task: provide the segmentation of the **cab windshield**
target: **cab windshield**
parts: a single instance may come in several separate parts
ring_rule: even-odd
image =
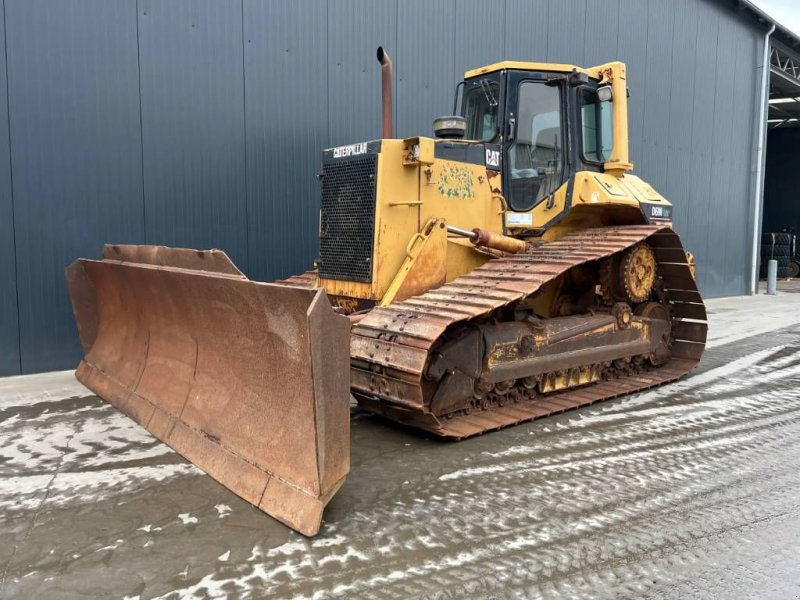
[[[498,80],[482,79],[472,84],[471,88],[467,91],[464,102],[464,116],[466,120],[466,138],[486,142],[493,140],[498,134],[498,123],[500,88]]]

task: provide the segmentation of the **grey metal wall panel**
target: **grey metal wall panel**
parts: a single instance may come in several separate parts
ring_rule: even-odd
[[[378,46],[384,46],[396,63],[400,60],[395,51],[397,44],[397,0],[353,0],[345,2],[330,2],[328,16],[328,66],[329,138],[332,146],[381,137],[380,72],[375,53]],[[317,65],[318,73],[322,66]]]
[[[16,271],[16,256],[14,235],[13,202],[11,186],[10,154],[8,123],[7,84],[6,62],[3,58],[0,62],[0,376],[19,373],[20,365]],[[0,22],[0,49],[5,47],[4,22]],[[5,18],[3,13],[0,18]]]
[[[455,38],[455,68],[451,78],[452,85],[461,80],[466,71],[488,64],[504,60],[504,24],[505,1],[495,2],[487,2],[483,0],[461,0],[454,16]]]
[[[14,197],[22,372],[67,368],[76,364],[80,353],[64,279],[64,268],[78,256],[98,256],[103,241],[143,242],[141,171],[135,3],[104,0],[57,1],[39,0],[6,0],[7,58],[11,148]]]
[[[731,234],[726,217],[726,212],[731,209],[727,183],[730,172],[730,155],[726,152],[720,152],[719,148],[732,148],[733,135],[732,108],[734,97],[734,79],[736,63],[735,45],[737,41],[735,25],[718,13],[719,27],[715,71],[716,78],[713,123],[712,152],[707,165],[711,178],[709,194],[708,212],[711,217],[706,220],[706,233],[708,240],[705,265],[706,285],[719,290],[724,294],[727,289],[728,274],[725,263],[725,236]]]
[[[320,166],[322,148],[330,145],[327,132],[329,122],[326,66],[327,56],[326,0],[315,0],[302,6],[291,0],[276,2],[246,0],[244,6],[247,167],[248,196],[247,235],[249,250],[249,277],[267,281],[305,271],[311,267],[317,251],[319,184],[315,176]],[[368,53],[372,90],[379,84],[373,47]],[[377,135],[379,123],[373,123],[373,133]]]
[[[138,17],[142,115],[146,233],[147,243],[195,247],[215,247],[223,249],[243,268],[247,268],[247,222],[245,172],[243,51],[241,3],[210,0],[139,0]]]
[[[584,58],[587,0],[555,0],[550,2],[548,13],[548,39],[547,62],[575,64],[580,64]]]
[[[647,69],[648,3],[641,0],[620,0],[619,10],[618,59],[625,62],[627,67],[627,82],[630,93],[629,104],[629,142],[631,158],[635,165],[642,157],[642,141],[645,135],[644,120],[644,110]]]
[[[758,86],[754,76],[756,64],[761,60],[759,51],[762,46],[762,36],[743,24],[743,15],[735,14],[730,17],[735,23],[736,40],[734,49],[735,63],[733,74],[733,83],[731,119],[731,145],[727,148],[731,158],[726,162],[727,170],[725,176],[728,186],[725,202],[726,230],[721,241],[724,247],[723,278],[718,295],[734,295],[746,293],[749,283],[750,252],[752,236],[750,228],[751,206],[748,201],[752,174],[747,167],[751,164],[754,135],[753,128],[748,126],[756,109],[756,96],[745,91]]]
[[[750,169],[761,33],[756,23],[718,0],[501,0],[492,3],[475,0],[301,0],[223,2],[202,0],[5,0],[10,133],[3,132],[3,103],[0,98],[0,240],[0,281],[4,281],[0,306],[0,372],[14,372],[21,366],[15,350],[17,311],[23,371],[69,367],[79,356],[62,270],[76,256],[96,255],[105,240],[222,247],[253,278],[269,280],[306,270],[316,255],[319,187],[315,177],[323,147],[380,137],[380,76],[374,53],[377,45],[385,45],[395,61],[395,136],[430,135],[432,118],[451,110],[454,87],[465,70],[502,59],[569,62],[587,66],[617,59],[628,63],[631,156],[638,174],[653,184],[675,204],[675,225],[700,264],[700,286],[707,295],[744,293],[748,270]],[[11,224],[10,178],[13,182],[14,220]]]
[[[686,244],[695,253],[698,264],[703,266],[698,271],[698,283],[702,292],[707,293],[709,253],[708,248],[708,221],[714,216],[710,214],[711,174],[710,166],[714,156],[713,129],[717,79],[718,75],[715,71],[718,41],[719,17],[718,12],[708,4],[698,3],[697,21],[698,25],[697,44],[694,65],[694,95],[692,105],[691,169],[687,174],[692,186],[691,192],[692,197],[684,200],[690,203],[689,220],[685,234]],[[675,204],[682,199],[676,198]]]
[[[619,59],[617,48],[618,42],[620,20],[619,13],[619,0],[592,0],[587,2],[586,11],[584,56],[582,60],[582,65],[591,66],[611,62]]]
[[[505,19],[505,55],[508,60],[546,62],[550,32],[548,27],[549,21],[548,16],[551,0],[506,0]]]
[[[673,84],[672,77],[664,75],[672,72],[672,52],[668,51],[672,44],[675,4],[670,0],[648,0],[647,70],[644,75],[645,86],[638,92],[642,99],[643,122],[644,126],[641,153],[637,158],[641,171],[648,174],[649,183],[659,189],[664,189],[666,185],[666,160],[669,150],[667,143],[671,126],[668,108]]]
[[[460,79],[454,79],[455,65],[455,28],[441,26],[454,15],[456,5],[454,0],[431,2],[427,0],[404,0],[398,4],[396,68],[397,91],[396,96],[396,119],[398,136],[405,137],[416,135],[432,135],[432,121],[434,117],[449,113],[452,109],[455,86]]]
[[[666,170],[666,183],[662,191],[668,198],[675,199],[673,210],[673,219],[676,230],[683,235],[688,231],[690,208],[698,202],[695,196],[693,183],[688,175],[692,164],[692,139],[694,110],[695,71],[694,65],[698,34],[697,4],[693,2],[674,3],[675,15],[672,39],[670,45],[673,69],[670,73],[671,89],[667,110],[669,125],[665,162]],[[690,251],[694,251],[691,244],[695,240],[685,239]]]

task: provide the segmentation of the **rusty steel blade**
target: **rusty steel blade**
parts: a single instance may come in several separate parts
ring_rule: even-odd
[[[68,286],[85,355],[75,375],[87,387],[144,426],[150,432],[241,497],[301,533],[312,536],[319,530],[323,508],[341,485],[349,469],[349,326],[346,318],[334,313],[323,290],[297,288],[251,281],[241,274],[223,252],[140,246],[106,246],[103,261],[79,259],[66,270]]]

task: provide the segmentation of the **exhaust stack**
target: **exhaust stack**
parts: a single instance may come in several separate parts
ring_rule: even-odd
[[[377,59],[381,65],[382,89],[382,138],[393,138],[393,64],[389,56],[382,47],[378,47],[377,52]]]

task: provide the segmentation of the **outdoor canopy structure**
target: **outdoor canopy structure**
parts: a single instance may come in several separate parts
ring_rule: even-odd
[[[796,59],[796,54],[774,41],[770,50],[770,84],[769,117],[768,121],[770,129],[775,129],[781,127],[800,127],[800,59]]]
[[[632,157],[637,172],[674,203],[674,225],[699,264],[698,285],[707,297],[751,292],[755,240],[760,230],[767,96],[762,87],[770,72],[797,79],[798,39],[778,25],[767,39],[774,22],[747,2],[729,0],[504,0],[500,2],[399,0],[335,2],[328,0],[214,2],[210,0],[133,0],[68,3],[46,0],[6,0],[2,9],[4,57],[0,62],[0,132],[0,375],[73,368],[81,355],[64,282],[64,268],[78,256],[96,256],[105,241],[222,249],[253,279],[268,281],[305,271],[316,257],[319,188],[316,177],[322,148],[377,138],[381,133],[379,76],[374,67],[374,49],[381,44],[390,51],[395,66],[395,136],[430,135],[432,118],[451,111],[454,87],[467,69],[505,59],[591,64],[620,59],[628,64]],[[771,111],[790,110],[788,103],[771,103]],[[771,68],[769,48],[780,49]]]

